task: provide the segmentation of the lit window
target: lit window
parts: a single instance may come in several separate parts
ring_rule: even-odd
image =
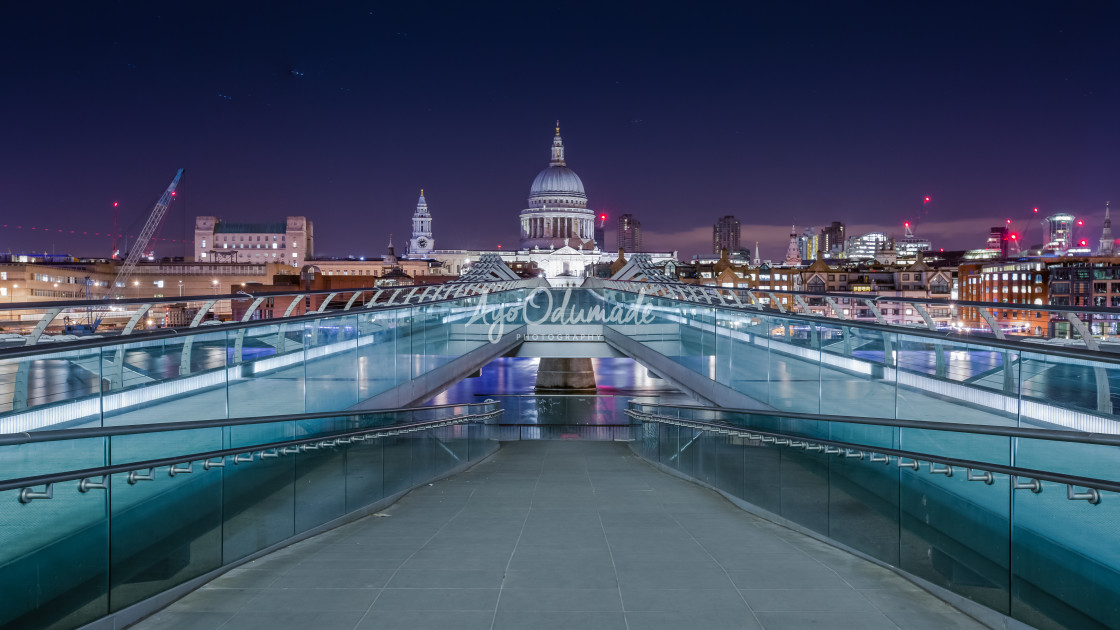
[[[201,252],[200,254],[200,258],[206,258],[207,256],[206,252]]]
[[[297,255],[294,251],[292,254],[292,258],[296,258],[297,256]]]

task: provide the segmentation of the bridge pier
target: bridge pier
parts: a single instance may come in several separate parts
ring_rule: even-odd
[[[535,390],[540,391],[595,391],[596,387],[594,369],[590,358],[541,358],[538,369]]]

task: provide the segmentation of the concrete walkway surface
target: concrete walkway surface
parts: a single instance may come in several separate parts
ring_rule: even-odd
[[[291,546],[233,570],[133,627],[138,629],[275,630],[313,628],[317,630],[386,629],[684,629],[688,630],[837,628],[869,630],[972,629],[985,627],[889,570],[742,511],[716,493],[657,470],[632,453],[625,443],[541,441],[504,443],[498,454],[465,473],[416,489],[383,512]]]

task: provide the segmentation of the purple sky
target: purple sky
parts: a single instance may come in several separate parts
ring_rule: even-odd
[[[846,221],[852,234],[875,229],[901,234],[903,220],[919,220],[917,233],[948,249],[981,247],[989,227],[1011,218],[1021,231],[1037,206],[1042,216],[1063,209],[1086,219],[1084,237],[1096,242],[1105,200],[1120,201],[1117,11],[1113,3],[779,3],[732,6],[631,4],[497,5],[418,3],[309,5],[153,3],[78,4],[62,12],[32,3],[0,9],[0,58],[6,126],[0,134],[0,226],[0,249],[106,255],[108,238],[80,235],[112,229],[112,201],[121,201],[121,231],[136,233],[177,167],[187,168],[182,193],[162,230],[165,239],[189,236],[195,214],[213,214],[232,221],[268,221],[299,213],[315,221],[318,254],[381,254],[390,233],[403,244],[419,188],[426,188],[438,248],[516,246],[518,220],[533,176],[546,165],[553,120],[560,118],[570,165],[585,182],[591,206],[614,216],[629,211],[642,221],[647,249],[708,253],[712,222],[728,213],[741,218],[745,245],[759,241],[764,258],[782,259],[790,227]],[[1040,227],[1031,222],[1025,240],[1037,243]],[[161,255],[186,253],[167,242]]]

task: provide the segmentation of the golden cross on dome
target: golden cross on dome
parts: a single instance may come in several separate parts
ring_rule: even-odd
[[[557,119],[556,124],[556,135],[559,136],[560,134],[560,129],[559,122]]]

